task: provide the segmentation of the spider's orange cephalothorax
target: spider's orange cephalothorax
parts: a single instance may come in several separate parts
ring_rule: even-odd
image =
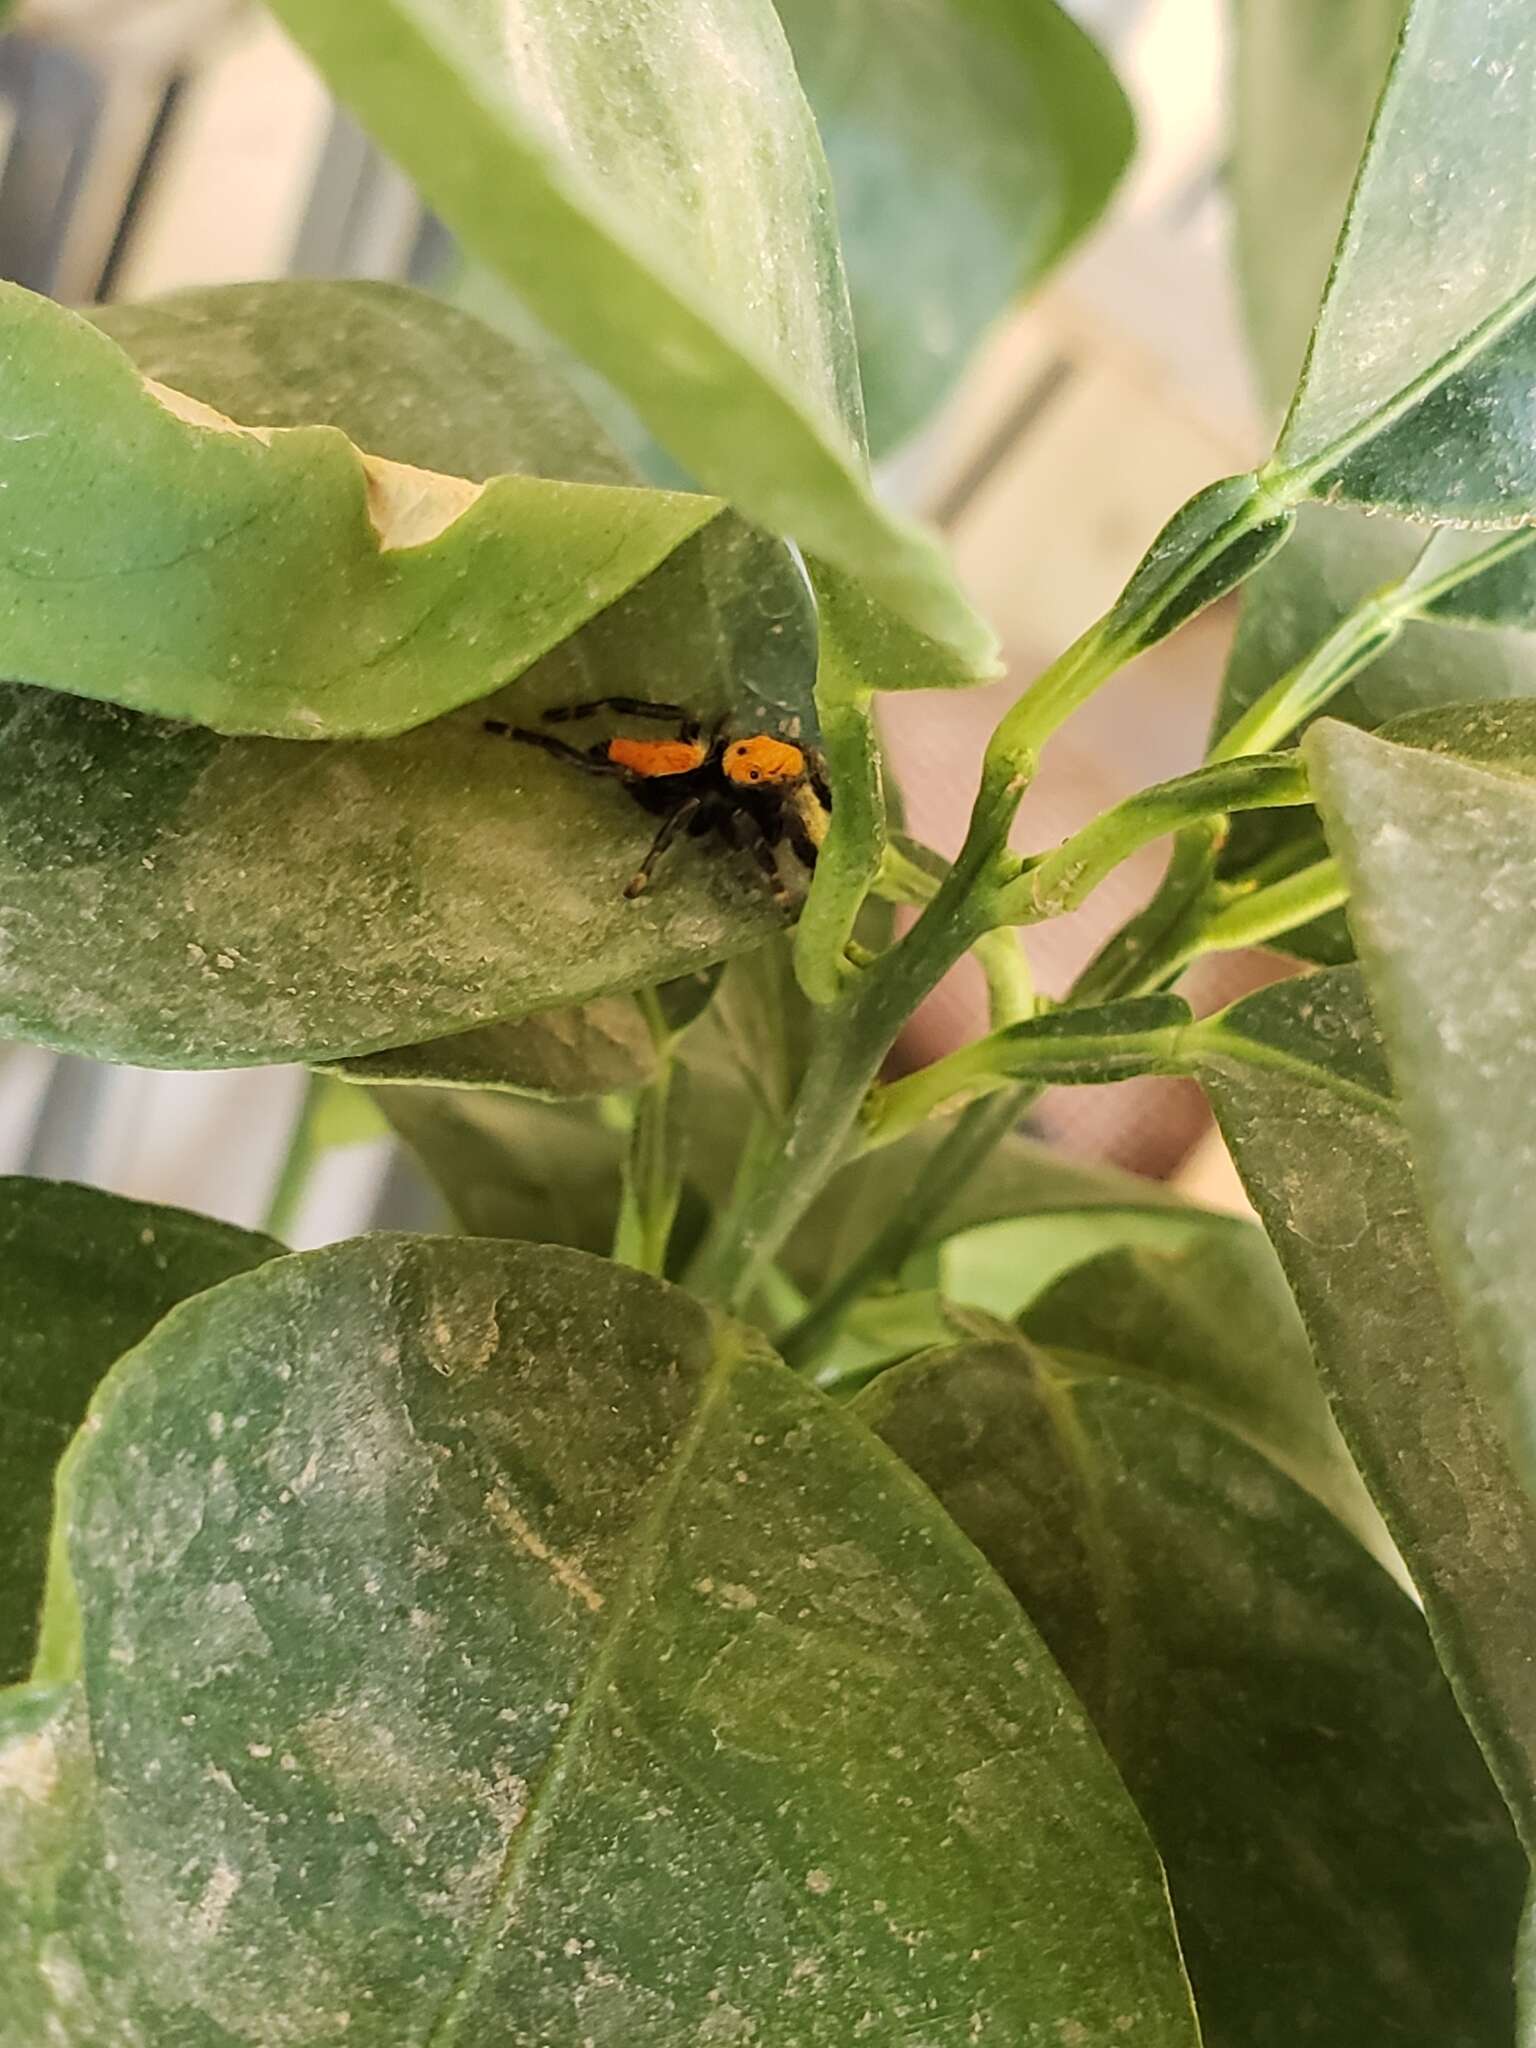
[[[807,772],[805,756],[798,747],[767,735],[757,735],[732,742],[725,750],[722,763],[725,776],[734,784],[785,788],[804,780]]]
[[[708,749],[702,742],[675,738],[662,740],[615,738],[608,743],[607,759],[640,779],[665,778],[689,773],[699,768],[707,757]]]

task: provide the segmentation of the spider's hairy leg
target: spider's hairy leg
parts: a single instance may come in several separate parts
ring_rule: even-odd
[[[693,715],[683,706],[673,703],[644,700],[623,696],[609,696],[573,705],[553,707],[540,714],[546,723],[573,722],[587,719],[605,711],[632,717],[654,719],[671,723],[690,723]]]
[[[690,824],[702,807],[703,799],[695,795],[687,798],[664,818],[639,868],[626,887],[624,893],[627,898],[634,899],[646,891],[655,866],[680,831]]]
[[[581,749],[547,734],[524,728],[519,728],[498,720],[484,720],[486,733],[538,748],[589,773],[623,779],[627,772],[620,766],[606,758],[606,748]]]

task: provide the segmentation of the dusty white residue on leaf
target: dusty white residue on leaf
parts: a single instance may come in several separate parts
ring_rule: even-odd
[[[552,1577],[573,1597],[593,1613],[600,1612],[604,1604],[604,1596],[574,1561],[554,1551],[536,1532],[521,1513],[500,1489],[493,1489],[487,1500],[488,1511],[499,1526],[506,1530],[526,1553],[549,1568]]]
[[[368,514],[383,552],[420,546],[435,540],[483,495],[485,485],[462,478],[433,472],[354,449],[364,479]],[[147,377],[144,381],[148,393],[169,412],[189,426],[238,436],[270,447],[281,434],[296,430],[253,427],[235,422],[206,403]]]
[[[74,1951],[60,1936],[52,1935],[45,1942],[37,1965],[56,2007],[78,2007],[85,1999],[88,1988],[83,1970]]]
[[[55,1789],[58,1778],[58,1752],[52,1736],[41,1730],[31,1735],[21,1738],[0,1751],[0,1793],[14,1792],[34,1804],[44,1804]]]
[[[497,1292],[466,1286],[435,1302],[421,1329],[425,1362],[444,1378],[464,1379],[479,1373],[495,1361],[503,1345]]]
[[[210,1664],[230,1663],[245,1656],[265,1657],[271,1653],[272,1644],[241,1584],[234,1581],[223,1581],[208,1586],[196,1600],[195,1613],[189,1614],[189,1624],[195,1627],[200,1658]]]
[[[189,1930],[199,1941],[208,1942],[216,1939],[221,1931],[231,1905],[241,1887],[241,1876],[221,1857],[216,1864],[199,1899],[188,1917]]]

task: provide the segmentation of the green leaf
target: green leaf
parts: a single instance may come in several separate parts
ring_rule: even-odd
[[[618,1214],[626,1132],[621,1122],[609,1122],[590,1102],[556,1103],[517,1093],[393,1086],[380,1089],[372,1098],[427,1172],[459,1227],[472,1235],[563,1245],[601,1254],[612,1246]]]
[[[854,1405],[932,1487],[1021,1599],[1088,1707],[1161,1849],[1208,2048],[1355,2048],[1365,2040],[1490,2048],[1511,2038],[1510,1961],[1527,1869],[1485,1769],[1459,1718],[1413,1604],[1316,1502],[1210,1417],[1145,1376],[1142,1355],[1082,1363],[1106,1329],[1081,1292],[1041,1308],[1074,1347],[1068,1368],[1008,1335],[921,1358],[886,1375]],[[1227,1304],[1216,1292],[1205,1305],[1214,1318]]]
[[[275,10],[338,90],[475,253],[514,285],[538,320],[614,383],[686,469],[765,528],[790,535],[853,575],[912,627],[952,649],[975,675],[991,673],[996,643],[968,607],[932,539],[878,507],[869,483],[853,335],[825,159],[771,0],[586,0],[574,7],[533,0],[490,11],[477,0],[380,0],[362,16],[350,0],[279,0]]]
[[[385,1051],[342,1063],[332,1070],[346,1080],[373,1085],[423,1084],[454,1089],[505,1090],[559,1101],[645,1086],[656,1072],[656,1047],[642,1010],[632,998],[615,997],[572,1009],[550,1011],[451,1037]]]
[[[1265,397],[1278,414],[1294,391],[1323,294],[1358,164],[1403,21],[1405,0],[1235,0],[1231,176],[1236,215],[1238,268],[1249,337]]]
[[[545,353],[531,341],[517,341],[428,297],[390,284],[290,282],[180,292],[142,305],[100,308],[94,316],[126,349],[142,372],[265,428],[300,428],[318,421],[395,461],[479,480],[502,471],[596,485],[639,482],[636,471]],[[814,732],[815,607],[803,569],[785,546],[717,513],[656,581],[666,601],[667,650],[641,645],[630,659],[660,672],[627,677],[627,695],[671,696],[674,662],[687,685],[696,666],[709,672],[702,706],[712,714],[729,709],[772,726],[792,720]],[[513,677],[497,656],[498,683]],[[634,639],[634,619],[626,614],[624,638]],[[600,672],[590,683],[611,687]],[[663,616],[654,601],[645,616]]]
[[[1529,1847],[1536,1839],[1536,1653],[1529,1626],[1531,1587],[1536,1581],[1536,1507],[1521,1485],[1493,1410],[1462,1352],[1432,1256],[1406,1137],[1393,1111],[1387,1068],[1358,970],[1346,968],[1280,984],[1250,998],[1190,1035],[1201,1045],[1200,1077],[1300,1306],[1337,1420],[1420,1593],[1440,1657]]]
[[[127,347],[155,364],[152,374],[85,320],[15,286],[0,287],[0,334],[8,367],[0,418],[7,454],[0,573],[0,661],[6,676],[229,732],[311,739],[398,734],[508,682],[646,577],[720,512],[718,500],[615,485],[615,456],[566,396],[550,405],[548,374],[492,331],[424,297],[381,286],[309,284],[202,293],[113,319]],[[499,408],[521,415],[516,428],[492,426],[475,446],[471,428]],[[206,405],[210,390],[242,401],[238,425]],[[567,462],[605,481],[556,481],[550,466]],[[496,474],[486,459],[517,454],[522,474]],[[326,418],[331,404],[364,439],[355,443]],[[468,473],[445,473],[445,460],[468,456]],[[313,361],[320,344],[330,351],[323,375]]]
[[[1536,1508],[1536,1106],[1527,1083],[1536,1049],[1536,908],[1530,884],[1536,869],[1536,704],[1517,703],[1423,714],[1372,738],[1331,722],[1317,726],[1307,742],[1325,823],[1352,887],[1352,921],[1399,1086],[1427,1217],[1468,1353]]]
[[[948,1518],[874,1438],[688,1297],[599,1261],[533,1247],[382,1238],[282,1262],[183,1309],[110,1380],[64,1474],[43,1683],[74,1686],[88,1718],[62,1754],[37,1692],[12,1701],[1,1773],[11,1838],[1,1918],[34,1953],[9,1979],[27,2038],[141,2036],[201,2048],[260,2038],[389,2048],[501,2038],[531,2048],[673,2048],[681,2040],[776,2038],[840,2048],[872,2024],[913,2040],[960,2033],[982,2045],[1110,2036],[1122,2014],[1146,2043],[1193,2048],[1195,2031],[1155,1860],[1128,1799],[1039,1640]]]
[[[212,1065],[291,1058],[327,1059],[412,1043],[694,971],[764,938],[778,922],[750,860],[693,841],[675,848],[644,905],[619,896],[655,828],[620,789],[480,731],[487,708],[518,722],[599,694],[678,698],[707,716],[814,731],[815,613],[804,576],[788,550],[729,517],[718,517],[627,596],[539,664],[500,702],[367,746],[223,739],[16,689],[0,702],[13,774],[0,789],[0,850],[7,963],[0,970],[0,1027],[55,1045],[149,1064]],[[497,458],[571,460],[575,414],[530,357],[526,412],[488,398],[506,345],[473,324],[391,288],[285,288],[192,294],[116,314],[157,369],[219,399],[266,393],[267,419],[281,421],[335,406],[345,425],[413,458],[463,459],[483,413],[485,444]],[[329,311],[386,363],[351,387],[316,364]],[[445,354],[463,354],[468,412],[438,396]],[[60,786],[79,792],[76,806],[57,804]],[[617,459],[595,438],[593,461]]]
[[[177,1303],[281,1252],[275,1241],[180,1211],[140,1204],[85,1187],[27,1179],[0,1179],[0,1557],[0,1686],[19,1680],[31,1667],[52,1512],[54,1470],[104,1373]]]
[[[0,690],[0,738],[9,770],[0,791],[0,1033],[142,1065],[221,1067],[290,1059],[324,1062],[436,1037],[684,974],[761,941],[780,919],[749,857],[693,841],[674,849],[653,890],[636,902],[621,893],[655,827],[620,788],[484,734],[483,709],[536,718],[539,705],[567,702],[597,668],[619,680],[658,638],[638,601],[546,660],[506,707],[497,700],[388,742],[321,743],[225,739],[34,689]]]
[[[1019,1134],[1005,1139],[947,1209],[935,1216],[915,1259],[942,1246],[961,1252],[969,1238],[980,1253],[985,1232],[996,1232],[991,1244],[1001,1262],[1016,1258],[1022,1284],[1033,1292],[1062,1268],[1055,1262],[1087,1243],[1095,1252],[1105,1245],[1099,1229],[1112,1233],[1167,1230],[1172,1234],[1208,1217],[1163,1186],[1110,1169],[1071,1163]],[[854,1161],[832,1180],[793,1235],[785,1252],[786,1269],[807,1294],[817,1293],[858,1257],[887,1220],[920,1184],[947,1131],[947,1120],[935,1120],[888,1148]],[[992,1299],[964,1290],[959,1298],[997,1307]]]
[[[33,690],[0,691],[0,727],[12,772],[0,786],[1,1030],[67,1048],[145,1064],[216,1066],[292,1058],[326,1060],[424,1040],[696,971],[764,939],[780,921],[752,861],[708,841],[679,844],[640,903],[621,895],[656,827],[618,786],[483,733],[485,712],[535,723],[542,709],[609,693],[655,697],[658,685],[711,718],[727,710],[753,726],[809,719],[815,624],[803,579],[783,548],[724,518],[498,699],[392,740],[353,744],[224,739]]]
[[[283,430],[320,422],[338,429],[358,446],[413,466],[480,481],[503,473],[620,487],[640,481],[637,472],[561,373],[537,348],[422,292],[375,281],[292,279],[182,290],[146,301],[96,306],[89,317],[129,355],[142,374],[190,394],[248,426]]]
[[[1271,1246],[1253,1225],[1197,1212],[1178,1242],[1168,1238],[1104,1250],[1063,1275],[1019,1319],[1030,1339],[1079,1370],[1134,1375],[1196,1407],[1213,1423],[1250,1445],[1318,1500],[1391,1570],[1402,1570],[1327,1405],[1300,1317]]]
[[[1096,47],[1051,0],[837,0],[778,0],[778,10],[827,149],[849,279],[871,445],[883,453],[920,427],[947,393],[979,338],[1016,295],[1029,289],[1099,215],[1130,154],[1134,127],[1126,100]]]
[[[1529,146],[1529,100],[1536,52],[1526,0],[1485,0],[1471,9],[1440,0],[1413,0],[1367,148],[1296,397],[1277,446],[1275,463],[1317,494],[1421,516],[1505,526],[1524,522],[1536,500],[1536,438],[1531,364],[1536,345],[1536,163]]]

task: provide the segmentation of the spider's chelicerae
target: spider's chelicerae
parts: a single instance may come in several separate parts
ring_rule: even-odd
[[[545,750],[585,772],[616,778],[642,808],[662,821],[646,856],[623,892],[632,899],[645,891],[658,860],[680,832],[696,838],[710,834],[753,853],[776,902],[788,907],[792,899],[779,868],[778,849],[786,843],[804,869],[813,871],[828,823],[832,799],[821,760],[812,749],[764,732],[731,738],[725,719],[708,730],[682,706],[624,697],[609,697],[544,712],[544,724],[579,722],[602,713],[669,723],[677,729],[667,738],[613,737],[582,748],[544,731],[515,727],[498,720],[485,720],[486,732]]]

